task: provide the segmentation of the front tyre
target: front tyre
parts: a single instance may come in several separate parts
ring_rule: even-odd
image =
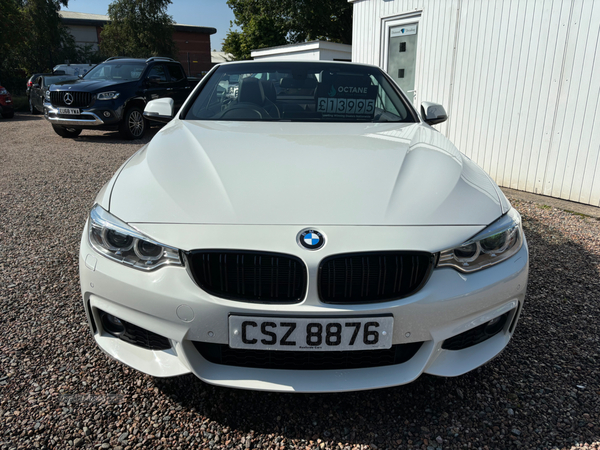
[[[80,135],[82,130],[81,129],[67,128],[61,126],[53,125],[52,126],[53,128],[56,133],[60,136],[64,138],[75,138]]]
[[[125,113],[122,121],[119,126],[119,131],[122,137],[129,140],[142,138],[146,132],[147,122],[143,115],[143,113],[141,109],[137,107],[130,107]]]

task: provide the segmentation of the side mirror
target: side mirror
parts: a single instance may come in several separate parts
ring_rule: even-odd
[[[443,106],[439,104],[430,102],[422,102],[421,107],[421,116],[424,121],[430,125],[441,123],[447,120],[448,116]]]
[[[152,120],[166,123],[173,119],[174,113],[174,102],[172,98],[159,98],[161,99],[152,100],[148,102],[144,110],[143,115],[148,119]]]

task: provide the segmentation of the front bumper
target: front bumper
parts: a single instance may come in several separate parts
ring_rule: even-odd
[[[414,295],[400,300],[366,305],[337,305],[320,303],[316,290],[316,263],[336,250],[325,247],[318,252],[306,252],[299,248],[286,250],[303,259],[309,270],[309,285],[307,297],[300,303],[291,305],[252,304],[213,297],[200,289],[193,281],[184,267],[166,267],[146,273],[116,263],[96,253],[89,245],[86,226],[81,243],[80,274],[83,300],[92,333],[98,345],[112,357],[136,369],[154,376],[164,377],[193,373],[206,382],[222,386],[259,390],[297,392],[328,392],[373,389],[410,383],[423,373],[445,376],[458,376],[474,369],[490,360],[503,350],[510,340],[524,300],[528,273],[528,253],[526,241],[518,253],[507,261],[481,271],[466,275],[449,268],[436,269],[426,285]],[[394,316],[393,344],[423,343],[415,355],[403,364],[355,369],[333,370],[290,370],[237,367],[211,363],[198,352],[193,342],[228,344],[228,317],[232,314],[325,317],[345,317],[388,314]],[[167,350],[147,350],[114,337],[103,329],[98,315],[101,310],[168,339],[172,347]],[[441,347],[445,340],[481,325],[506,313],[508,317],[502,331],[485,341],[461,350],[446,350]],[[231,231],[221,231],[215,245],[240,241],[239,233],[231,226]],[[364,236],[365,227],[342,227],[346,233]],[[335,234],[337,230],[330,229],[328,235]]]
[[[6,100],[5,103],[0,103],[0,112],[3,113],[9,113],[14,112],[14,108],[12,104],[12,100]]]
[[[44,108],[44,118],[54,125],[85,129],[112,129],[117,127],[122,117],[122,107],[113,108],[112,102],[106,102],[103,109],[97,108],[77,108],[81,110],[79,115],[74,116],[60,115],[59,108],[46,101],[43,106]],[[109,114],[108,118],[104,114],[105,112]]]

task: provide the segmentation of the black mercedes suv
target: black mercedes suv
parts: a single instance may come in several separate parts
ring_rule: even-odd
[[[55,132],[62,137],[69,138],[77,137],[83,129],[116,130],[126,139],[137,139],[143,137],[148,126],[147,120],[142,114],[147,101],[168,96],[174,100],[176,110],[181,107],[197,80],[192,82],[187,77],[180,63],[170,58],[162,57],[154,57],[147,59],[137,59],[118,57],[113,57],[98,65],[77,80],[52,85],[46,95],[44,106],[45,117],[52,125]]]

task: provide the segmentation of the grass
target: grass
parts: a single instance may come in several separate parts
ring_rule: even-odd
[[[15,111],[25,112],[29,110],[28,100],[26,95],[12,95],[13,105]]]
[[[580,217],[583,218],[594,218],[591,216],[586,214],[573,211],[569,210],[566,210],[564,211]]]

